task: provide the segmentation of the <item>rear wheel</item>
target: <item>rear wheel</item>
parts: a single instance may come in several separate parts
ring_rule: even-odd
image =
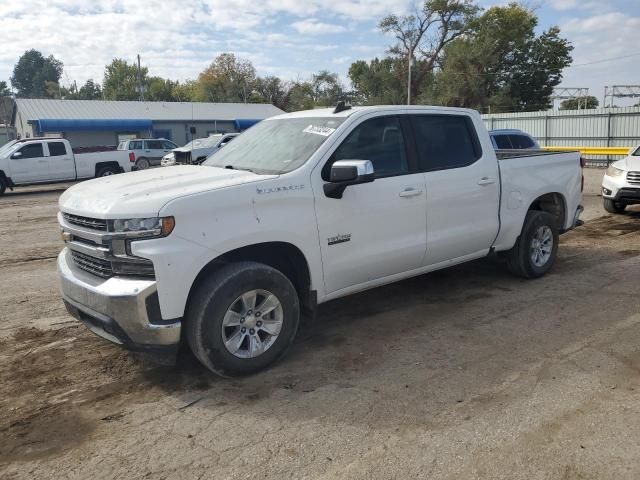
[[[137,169],[138,170],[142,170],[147,169],[150,167],[150,163],[148,159],[144,158],[141,158],[136,161],[135,165]]]
[[[96,177],[104,177],[114,175],[120,172],[115,167],[111,166],[106,166],[108,167],[103,167],[99,169],[96,175]]]
[[[607,212],[616,214],[623,213],[627,206],[623,203],[614,201],[610,199],[604,198],[603,201],[603,206]]]
[[[8,183],[5,177],[4,176],[0,176],[0,195],[3,195],[5,192],[8,185],[6,184]]]
[[[240,262],[222,267],[211,275],[198,286],[189,303],[185,317],[187,341],[194,355],[210,370],[224,376],[239,376],[254,373],[267,367],[283,356],[291,345],[298,329],[300,309],[296,290],[288,278],[279,271],[263,264],[252,262]]]
[[[559,238],[556,218],[547,212],[541,211],[529,211],[526,216],[522,231],[515,246],[507,253],[508,267],[513,274],[526,278],[537,278],[547,273],[552,267],[556,260]]]

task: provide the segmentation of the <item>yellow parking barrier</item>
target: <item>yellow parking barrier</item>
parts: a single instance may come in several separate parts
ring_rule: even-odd
[[[541,147],[545,150],[556,151],[580,151],[584,155],[605,155],[603,156],[613,155],[628,156],[630,149],[629,147],[587,147],[577,146],[573,147],[561,146],[562,147],[554,146],[547,146],[545,147]]]

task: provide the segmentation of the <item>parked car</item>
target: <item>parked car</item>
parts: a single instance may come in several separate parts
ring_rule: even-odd
[[[118,150],[129,151],[130,159],[134,166],[133,170],[143,170],[153,166],[160,165],[162,157],[172,150],[179,147],[176,144],[168,140],[160,138],[161,139],[131,139],[120,142],[117,148]]]
[[[44,138],[28,138],[11,142],[0,148],[0,196],[9,188],[12,189],[17,186],[73,181],[73,180],[107,176],[132,170],[127,153],[113,151],[81,154],[74,154],[68,140],[60,138],[46,137]]]
[[[602,182],[602,195],[605,210],[611,213],[623,213],[628,205],[640,204],[640,146],[630,150],[629,154],[626,158],[612,163],[607,169]]]
[[[541,149],[538,143],[534,138],[524,131],[516,129],[497,129],[491,130],[489,132],[494,149]]]
[[[162,158],[161,163],[162,166],[172,166],[178,164],[201,164],[206,158],[219,150],[240,134],[238,133],[228,133],[226,134],[215,134],[206,138],[196,139],[182,147],[176,148]]]
[[[170,176],[160,169],[87,182],[71,187],[59,199],[59,221],[67,242],[57,261],[64,300],[69,311],[98,335],[131,349],[173,356],[184,338],[201,363],[212,371],[228,376],[248,374],[263,369],[285,354],[296,335],[301,315],[313,316],[318,303],[496,253],[505,255],[510,272],[525,278],[541,277],[554,266],[560,234],[577,226],[582,208],[582,176],[580,154],[539,152],[519,156],[513,152],[504,159],[494,148],[479,114],[473,110],[423,106],[345,107],[289,113],[263,120],[199,166],[175,166]]]

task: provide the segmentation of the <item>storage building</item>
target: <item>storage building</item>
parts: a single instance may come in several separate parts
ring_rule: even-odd
[[[241,131],[261,120],[284,112],[271,104],[217,103],[114,101],[35,99],[15,99],[11,120],[19,138],[42,136],[60,136],[68,139],[74,148],[118,145],[119,141],[131,138],[167,138],[180,146],[196,138],[206,137],[211,134]]]

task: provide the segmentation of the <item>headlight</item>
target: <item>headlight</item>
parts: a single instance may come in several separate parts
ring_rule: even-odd
[[[611,177],[619,177],[625,174],[625,170],[620,169],[612,165],[610,166],[609,166],[605,174]]]
[[[166,236],[170,234],[175,226],[175,221],[174,217],[153,217],[149,218],[117,219],[112,221],[110,231],[123,234],[126,237],[133,237],[137,238],[144,237],[151,237]]]
[[[171,161],[175,159],[175,154],[176,153],[172,152],[163,157],[163,160],[167,160],[167,161],[171,160]]]

